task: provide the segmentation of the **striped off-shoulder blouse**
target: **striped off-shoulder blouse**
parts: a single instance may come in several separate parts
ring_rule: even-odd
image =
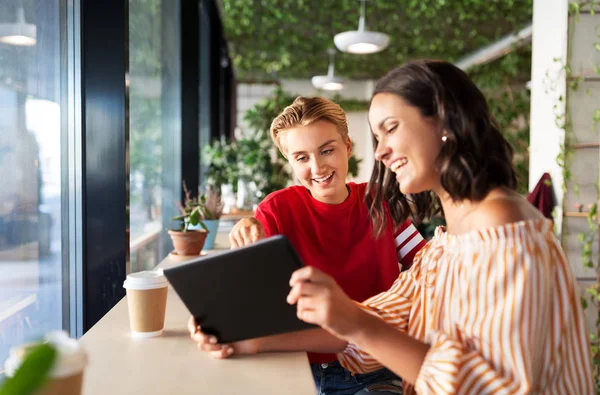
[[[405,384],[405,394],[519,394],[531,393],[548,394],[594,394],[591,355],[585,321],[575,280],[567,259],[552,231],[552,223],[547,220],[530,220],[458,235],[447,234],[443,228],[438,228],[433,239],[417,254],[412,268],[401,274],[390,290],[368,299],[361,306],[397,328],[430,345],[414,387]],[[351,343],[343,353],[338,354],[340,362],[349,370],[359,373],[369,372],[381,367],[377,361]],[[397,350],[400,358],[403,350]]]

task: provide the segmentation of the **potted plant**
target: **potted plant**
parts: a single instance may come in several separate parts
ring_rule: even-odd
[[[201,199],[192,197],[190,192],[186,187],[184,182],[184,204],[178,203],[179,209],[181,214],[172,218],[173,220],[180,221],[180,225],[179,229],[173,230],[169,230],[168,232],[172,240],[175,251],[179,256],[186,256],[199,255],[203,247],[209,231],[202,219],[207,209]],[[192,229],[190,226],[194,227],[199,226],[199,229]]]
[[[204,249],[213,249],[220,222],[220,218],[223,212],[223,205],[219,189],[214,185],[208,183],[205,193],[200,196],[200,212],[202,223],[205,225],[209,232],[204,245]],[[202,229],[201,225],[191,225],[188,229]]]

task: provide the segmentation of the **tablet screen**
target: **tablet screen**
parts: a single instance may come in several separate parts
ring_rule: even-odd
[[[231,250],[212,256],[201,257],[177,267],[164,270],[165,275],[186,306],[194,317],[204,333],[214,335],[218,338],[220,343],[228,343],[241,340],[301,330],[316,327],[298,319],[296,315],[296,307],[287,303],[286,298],[290,290],[289,281],[292,273],[303,265],[297,253],[287,238],[282,235],[277,235],[250,245]]]

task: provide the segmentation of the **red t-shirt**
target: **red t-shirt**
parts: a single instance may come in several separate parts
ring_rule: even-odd
[[[267,236],[282,234],[288,237],[305,264],[315,267],[332,276],[346,293],[353,299],[360,302],[372,296],[389,289],[400,273],[400,264],[405,267],[410,266],[415,254],[427,243],[409,220],[395,230],[390,219],[384,234],[377,239],[373,237],[371,220],[364,199],[367,184],[349,183],[350,195],[343,203],[334,205],[320,202],[313,198],[304,186],[294,186],[272,193],[259,204],[255,216],[262,224]],[[310,363],[324,363],[336,360],[335,354],[308,353]]]

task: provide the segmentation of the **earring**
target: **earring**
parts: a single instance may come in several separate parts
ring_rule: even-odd
[[[441,138],[443,142],[446,142],[447,140],[447,135],[443,135]]]

